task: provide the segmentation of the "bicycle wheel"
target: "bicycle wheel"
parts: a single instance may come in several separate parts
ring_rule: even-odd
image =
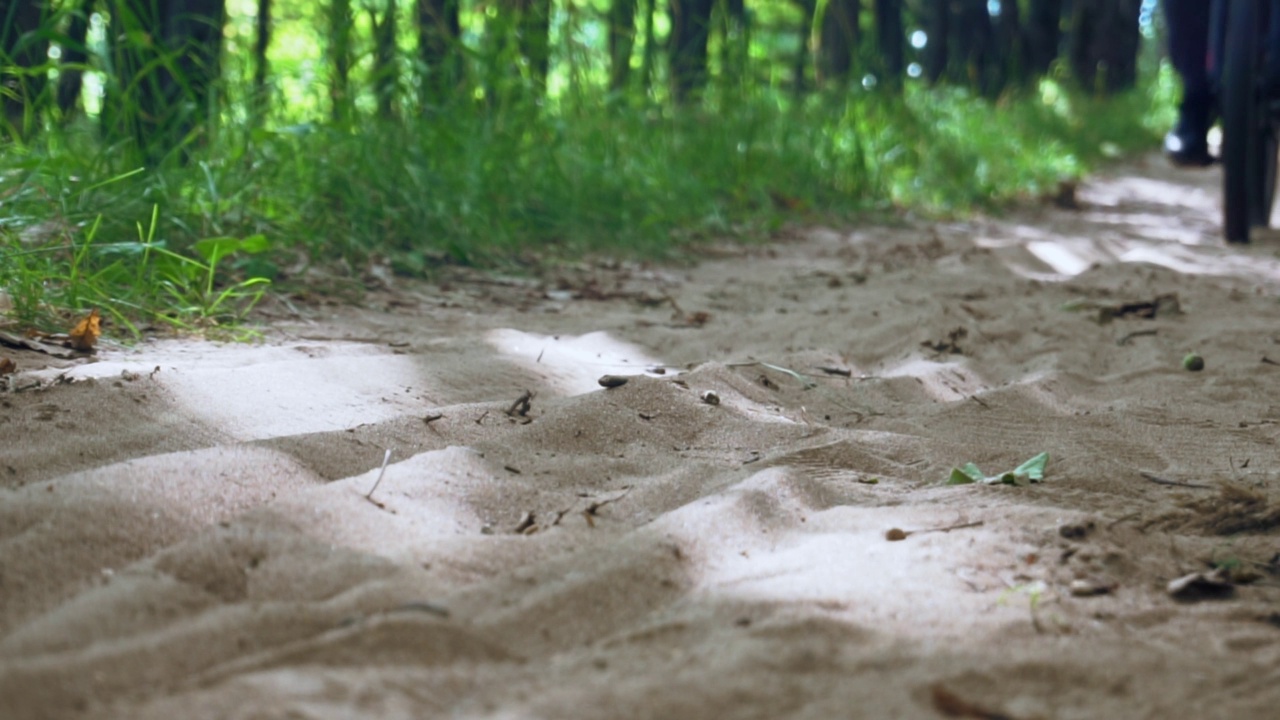
[[[1270,106],[1265,99],[1260,104],[1261,123],[1258,161],[1259,167],[1259,180],[1255,187],[1259,194],[1251,205],[1254,210],[1251,215],[1251,224],[1255,227],[1268,227],[1273,209],[1277,180],[1277,156],[1280,151],[1280,139],[1277,134],[1277,129]]]
[[[1227,242],[1244,243],[1249,242],[1249,231],[1262,211],[1260,203],[1263,192],[1260,186],[1265,183],[1261,159],[1264,152],[1257,81],[1260,61],[1258,30],[1259,22],[1256,4],[1253,0],[1238,0],[1229,3],[1221,81],[1221,92],[1224,229]]]

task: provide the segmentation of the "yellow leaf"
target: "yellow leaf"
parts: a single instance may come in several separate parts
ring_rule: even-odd
[[[71,347],[76,350],[87,352],[93,351],[97,341],[101,334],[99,310],[94,308],[89,315],[79,321],[69,333]]]

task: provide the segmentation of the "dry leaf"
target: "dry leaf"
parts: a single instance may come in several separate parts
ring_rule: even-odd
[[[16,371],[17,367],[15,362],[9,358],[0,358],[0,376],[12,374]]]
[[[80,351],[89,352],[93,351],[101,332],[100,323],[100,315],[98,309],[94,308],[89,315],[79,321],[69,333],[70,343],[72,348]]]

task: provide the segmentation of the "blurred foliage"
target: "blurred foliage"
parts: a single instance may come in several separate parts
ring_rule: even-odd
[[[1044,78],[1010,87],[996,97],[908,78],[900,90],[862,70],[846,86],[820,85],[809,62],[805,93],[795,85],[796,56],[811,40],[800,4],[775,0],[749,2],[745,63],[735,75],[723,43],[739,36],[713,31],[708,52],[710,81],[699,101],[679,108],[670,104],[664,49],[670,30],[665,3],[657,3],[650,48],[646,49],[648,2],[639,2],[627,89],[609,91],[607,0],[556,2],[549,24],[551,60],[544,90],[512,37],[505,4],[465,3],[460,12],[461,37],[452,41],[465,73],[444,97],[422,92],[435,69],[425,67],[410,3],[399,2],[393,55],[378,51],[373,27],[386,20],[389,0],[351,0],[349,68],[350,118],[333,113],[335,71],[328,2],[273,0],[265,107],[253,103],[258,0],[228,0],[216,114],[194,129],[179,151],[145,167],[123,139],[102,135],[98,117],[113,81],[108,73],[110,16],[100,7],[87,27],[85,64],[27,70],[57,80],[59,72],[86,70],[77,107],[28,116],[28,132],[11,131],[0,164],[0,281],[23,322],[54,322],[60,309],[101,305],[123,322],[163,320],[187,326],[236,319],[264,288],[257,279],[293,282],[311,265],[356,275],[372,260],[388,260],[398,272],[420,276],[451,263],[512,267],[594,253],[671,258],[702,238],[761,238],[784,222],[840,222],[860,214],[905,208],[951,214],[1039,195],[1108,158],[1153,146],[1171,116],[1174,81],[1151,54],[1138,89],[1103,99],[1075,89],[1060,62]],[[51,55],[67,53],[74,1],[59,2]],[[394,81],[391,113],[379,112],[376,73]],[[907,45],[909,63],[919,62],[920,49]],[[207,247],[232,249],[211,258]],[[919,29],[908,14],[907,36]]]

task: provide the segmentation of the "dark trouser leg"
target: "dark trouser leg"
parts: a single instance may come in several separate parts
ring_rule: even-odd
[[[1169,50],[1171,61],[1183,84],[1183,92],[1178,124],[1166,139],[1165,148],[1175,162],[1193,165],[1206,164],[1210,161],[1205,140],[1212,108],[1212,92],[1207,66],[1208,40],[1210,20],[1210,0],[1165,0],[1164,5],[1169,31]]]

